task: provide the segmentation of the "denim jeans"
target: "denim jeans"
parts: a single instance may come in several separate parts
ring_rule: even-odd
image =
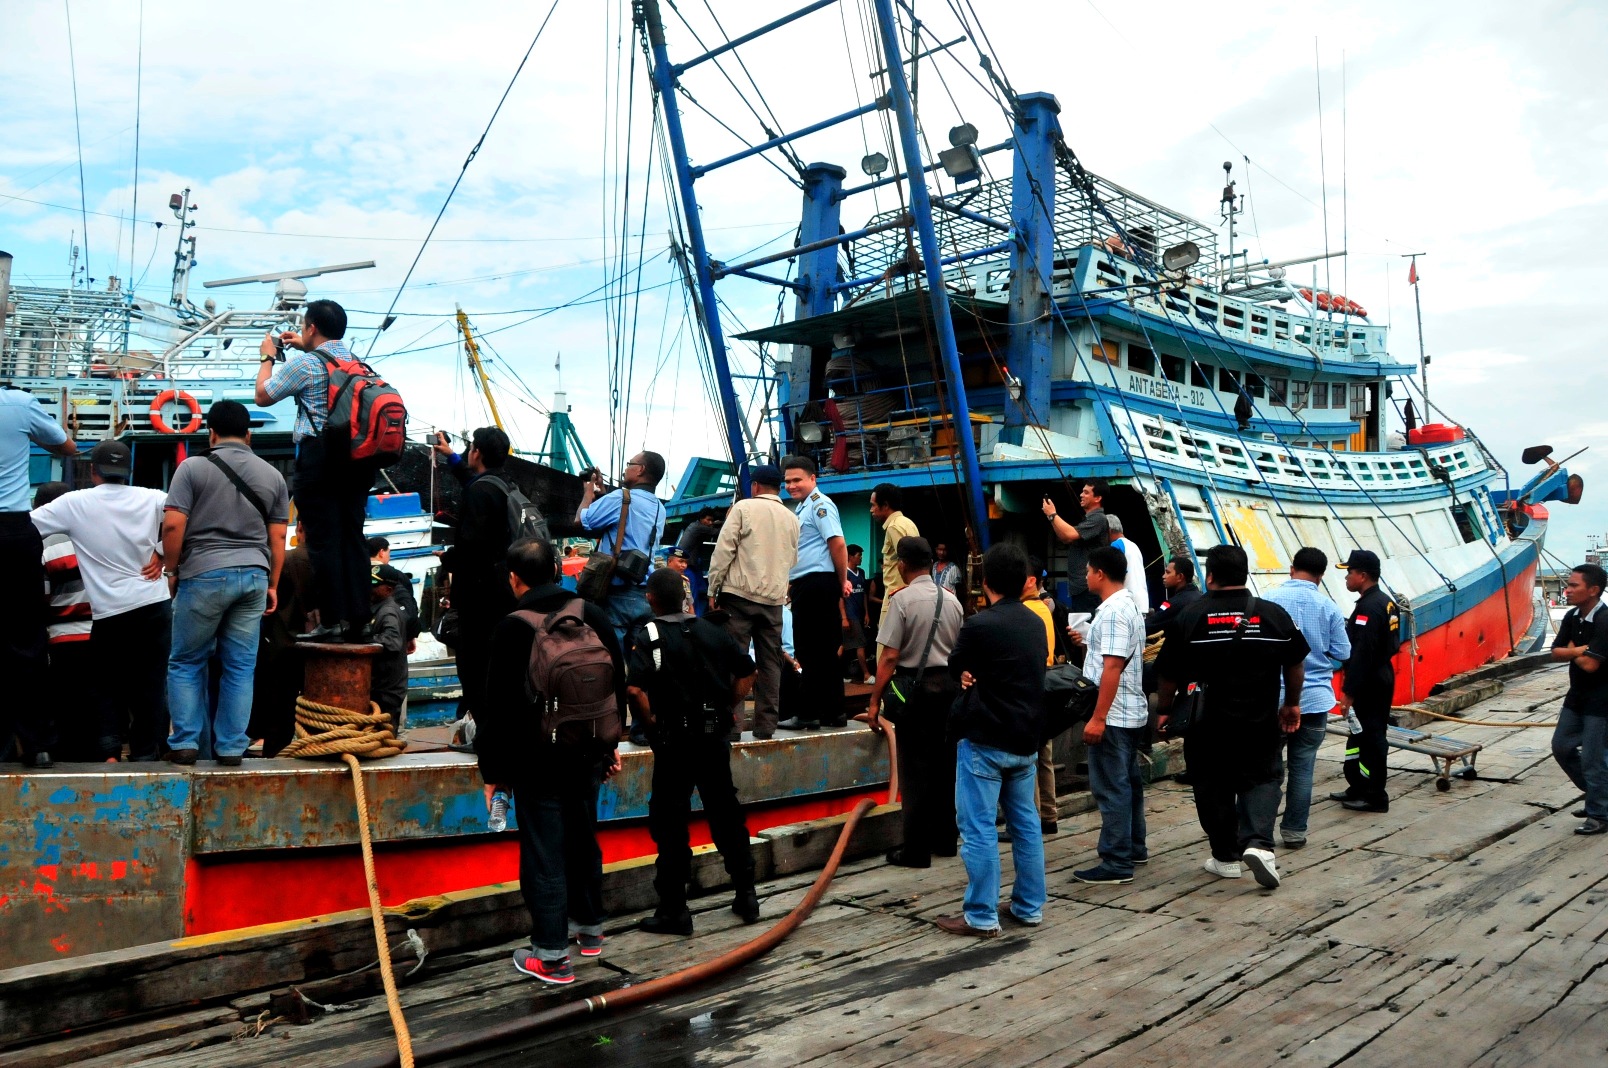
[[[1042,834],[1035,801],[1036,754],[1018,755],[963,739],[957,745],[956,782],[956,810],[961,839],[961,855],[969,877],[963,907],[965,922],[977,929],[999,929],[998,906],[1001,872],[995,815],[1002,810],[1010,836],[1014,874],[1011,901],[1012,913],[1029,924],[1040,921],[1046,895]]]
[[[171,749],[199,749],[208,729],[208,663],[215,649],[222,663],[217,708],[211,734],[215,755],[239,756],[249,744],[247,729],[251,714],[256,661],[269,574],[260,567],[220,568],[179,581],[173,605],[172,643],[168,661],[167,692],[172,725],[168,743]]]
[[[1552,750],[1556,761],[1574,784],[1584,792],[1587,816],[1600,820],[1608,820],[1608,717],[1597,715],[1584,715],[1566,706],[1561,710],[1557,727],[1552,739]]]
[[[644,586],[613,585],[610,589],[605,608],[616,633],[623,654],[629,659],[632,641],[637,627],[651,620],[653,614],[647,603]]]
[[[1132,875],[1136,861],[1148,858],[1143,792],[1143,779],[1138,757],[1146,727],[1125,728],[1107,725],[1101,743],[1086,747],[1090,792],[1101,813],[1102,824],[1097,853],[1106,866],[1125,875]]]
[[[600,778],[597,768],[579,763],[575,764],[540,783],[516,784],[513,797],[519,844],[520,889],[532,921],[530,943],[540,960],[553,961],[566,958],[571,934],[602,935],[604,915],[602,903],[602,857],[595,831]]]
[[[1287,760],[1284,811],[1280,826],[1281,831],[1293,837],[1305,838],[1311,802],[1316,756],[1325,736],[1328,713],[1302,714],[1300,728],[1286,739]]]

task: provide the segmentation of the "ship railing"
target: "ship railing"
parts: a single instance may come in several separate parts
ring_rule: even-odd
[[[812,402],[802,407],[795,417],[794,441],[824,469],[845,472],[887,469],[954,460],[958,447],[954,419],[943,410],[931,381],[890,387],[875,386],[876,372],[845,373],[840,356],[832,362],[839,365],[839,378],[828,383],[832,394],[830,402]],[[969,432],[978,451],[987,451],[997,436],[998,421],[994,415],[972,410]]]

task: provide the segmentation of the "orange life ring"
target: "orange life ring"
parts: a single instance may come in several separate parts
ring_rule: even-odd
[[[199,431],[202,421],[200,405],[193,396],[182,390],[177,391],[169,389],[157,395],[151,405],[149,412],[152,428],[159,433],[170,434],[193,434]],[[162,409],[168,402],[178,401],[184,404],[190,411],[190,419],[183,429],[173,429],[167,425],[161,414]]]

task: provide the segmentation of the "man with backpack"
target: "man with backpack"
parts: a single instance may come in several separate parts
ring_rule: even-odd
[[[172,728],[168,741],[173,764],[193,764],[198,756],[215,757],[221,764],[238,765],[250,741],[247,730],[252,710],[255,670],[263,617],[277,608],[277,586],[284,559],[289,501],[285,480],[271,464],[252,454],[249,412],[239,401],[220,400],[208,411],[209,454],[187,458],[175,471],[166,500],[162,532],[169,588],[174,595],[167,689]],[[208,716],[208,665],[215,649],[221,664],[216,717]]]
[[[493,793],[501,789],[512,796],[519,832],[521,889],[532,920],[531,947],[516,950],[512,960],[518,971],[552,984],[574,982],[568,947],[573,938],[582,957],[600,956],[603,947],[602,862],[595,829],[600,782],[620,769],[616,750],[625,711],[625,674],[619,645],[606,612],[559,586],[556,553],[550,542],[523,538],[509,546],[506,559],[516,609],[498,623],[492,636],[484,702],[476,711],[475,745],[489,811]]]
[[[645,723],[654,758],[648,822],[657,851],[655,886],[659,901],[655,915],[639,924],[643,931],[690,936],[694,928],[686,897],[692,857],[688,831],[692,790],[697,789],[712,839],[719,850],[734,888],[733,911],[747,923],[758,922],[759,910],[749,836],[730,770],[730,740],[735,710],[752,690],[757,670],[755,663],[725,629],[684,611],[681,579],[673,570],[661,569],[648,578],[646,593],[654,617],[640,629],[630,658],[627,695],[635,712]]]
[[[320,624],[304,638],[315,641],[361,640],[370,618],[369,562],[363,530],[367,497],[378,468],[399,459],[404,441],[406,415],[399,396],[366,366],[354,358],[342,340],[348,323],[344,308],[331,300],[316,300],[306,304],[301,331],[266,335],[260,346],[261,360],[255,388],[255,402],[266,407],[294,396],[297,413],[292,432],[296,445],[293,492],[299,518],[306,530],[315,577]],[[288,347],[299,350],[276,373],[273,368]]]
[[[454,649],[463,690],[458,714],[476,712],[486,685],[486,664],[491,635],[500,621],[514,606],[508,583],[506,558],[510,544],[522,537],[548,538],[545,526],[536,515],[537,529],[524,529],[523,508],[530,503],[503,473],[512,445],[506,432],[490,425],[473,431],[467,456],[455,454],[444,434],[438,432],[435,451],[446,459],[449,471],[463,488],[453,544],[445,550],[441,562],[451,575],[451,602],[458,615],[459,637]],[[519,530],[510,513],[520,510]]]

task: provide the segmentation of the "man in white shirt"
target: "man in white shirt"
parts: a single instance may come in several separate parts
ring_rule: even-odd
[[[1113,884],[1132,882],[1134,865],[1148,860],[1139,751],[1148,721],[1148,705],[1142,686],[1142,665],[1145,634],[1143,620],[1126,589],[1127,561],[1123,553],[1112,545],[1090,551],[1087,566],[1088,589],[1102,599],[1090,625],[1083,674],[1100,687],[1094,714],[1084,730],[1091,792],[1103,816],[1097,866],[1072,873],[1079,882]]]
[[[76,546],[79,569],[93,609],[90,649],[95,661],[103,750],[117,753],[126,739],[132,761],[160,760],[169,727],[165,692],[171,625],[169,590],[162,578],[160,535],[166,493],[129,485],[132,452],[121,440],[100,441],[90,454],[92,488],[68,493],[33,511],[31,519],[43,537],[65,533]]]
[[[1150,604],[1142,554],[1133,541],[1125,537],[1122,522],[1118,516],[1112,514],[1107,516],[1112,546],[1121,550],[1125,557],[1127,568],[1125,587],[1133,598],[1141,616],[1149,612]]]

